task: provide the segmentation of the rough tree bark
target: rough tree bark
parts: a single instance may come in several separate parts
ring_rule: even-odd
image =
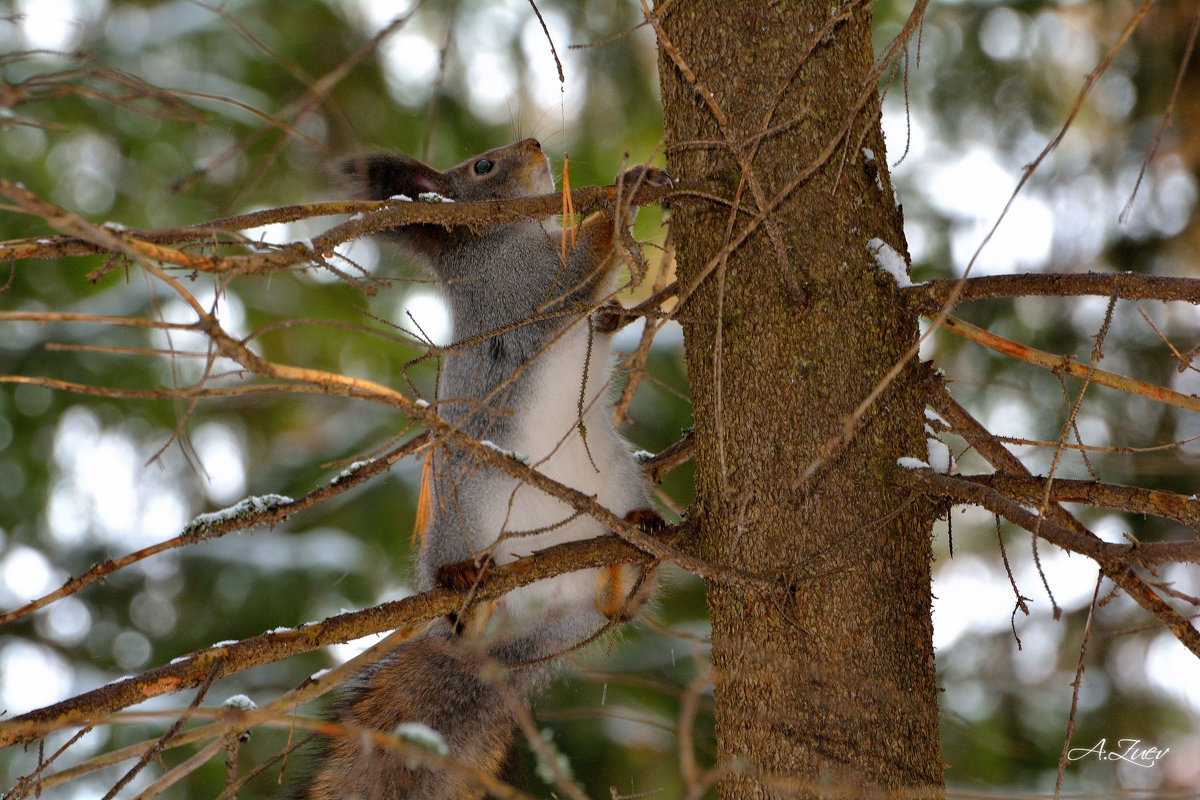
[[[868,796],[938,797],[943,793],[930,609],[931,505],[913,494],[896,462],[899,456],[926,457],[922,402],[914,359],[867,410],[850,441],[831,450],[848,418],[916,339],[917,319],[900,306],[895,281],[878,268],[867,242],[877,237],[905,254],[902,222],[886,172],[868,11],[818,2],[674,0],[656,22],[670,171],[688,188],[725,198],[741,197],[738,212],[694,194],[675,204],[673,223],[680,285],[685,292],[712,268],[684,308],[687,359],[694,407],[696,450],[695,552],[713,562],[741,567],[776,581],[792,594],[781,603],[749,590],[709,584],[719,755],[732,769],[721,783],[722,798]],[[718,253],[775,194],[818,165],[723,263]],[[821,30],[830,31],[808,55],[808,45]]]

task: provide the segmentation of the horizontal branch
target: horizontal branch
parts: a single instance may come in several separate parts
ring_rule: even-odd
[[[1200,541],[1119,544],[1103,541],[1097,537],[1076,532],[1059,525],[1028,510],[1023,505],[1024,501],[1011,498],[984,482],[975,480],[970,476],[948,476],[939,474],[929,469],[914,470],[917,480],[931,493],[979,505],[1004,517],[1018,526],[1063,549],[1084,555],[1096,561],[1107,573],[1127,567],[1152,567],[1171,562],[1200,563]]]
[[[695,448],[694,434],[689,431],[681,438],[654,456],[642,463],[642,473],[644,478],[652,483],[658,483],[678,466],[692,459]]]
[[[1194,278],[1155,276],[1129,273],[1084,273],[1080,274],[1014,274],[955,279],[934,280],[901,289],[901,294],[910,309],[923,316],[931,316],[947,308],[968,301],[1003,297],[1040,296],[1070,297],[1088,295],[1111,297],[1126,300],[1176,301],[1200,304],[1200,279]],[[961,284],[961,290],[954,296],[955,288]]]
[[[1057,502],[1075,502],[1137,514],[1150,515],[1172,520],[1191,528],[1200,528],[1200,498],[1166,491],[1092,481],[1054,478],[1050,488],[1049,498]],[[1039,476],[1020,476],[1003,473],[960,477],[990,487],[1023,503],[1040,504],[1045,495],[1047,478]]]
[[[129,237],[148,244],[162,245],[181,244],[200,241],[208,237],[223,235],[276,223],[287,223],[315,217],[343,214],[366,213],[384,207],[386,203],[366,201],[335,201],[279,207],[233,216],[195,225],[163,230],[127,229],[122,232]],[[0,262],[27,259],[52,259],[103,254],[109,251],[89,241],[66,235],[41,236],[0,242]]]
[[[943,325],[944,329],[996,351],[1048,369],[1056,373],[1064,373],[1080,378],[1087,378],[1096,383],[1192,411],[1200,412],[1200,397],[1183,394],[1167,388],[1081,364],[1072,355],[1055,355],[1013,341],[997,335],[952,316],[946,316]]]
[[[152,328],[162,330],[195,330],[196,323],[172,322],[147,318],[116,316],[57,311],[0,311],[0,322],[9,321],[22,321],[43,323],[58,322],[99,323],[130,327]]]
[[[561,544],[491,570],[473,591],[461,593],[441,588],[365,610],[342,614],[292,629],[276,630],[237,642],[213,646],[157,668],[0,723],[0,747],[32,741],[52,731],[67,727],[100,723],[107,714],[153,697],[199,686],[214,672],[216,680],[243,670],[331,645],[429,620],[460,609],[465,601],[484,602],[539,580],[577,570],[621,563],[648,563],[649,557],[614,537],[605,537]]]
[[[154,400],[192,398],[220,398],[265,393],[308,394],[326,394],[331,393],[319,387],[297,383],[274,384],[266,383],[250,385],[207,388],[203,385],[184,388],[133,389],[98,386],[43,377],[35,377],[0,374],[0,383],[6,383],[34,385],[75,394],[131,400]]]
[[[245,513],[232,514],[204,525],[190,526],[180,535],[96,565],[87,571],[71,577],[59,588],[10,611],[0,613],[0,626],[86,587],[131,564],[168,550],[220,537],[230,533],[278,523],[296,513],[355,487],[388,469],[397,462],[427,446],[430,440],[429,433],[422,433],[381,456],[364,461],[325,484],[294,500],[267,504]],[[692,439],[690,434],[642,463],[643,478],[655,483],[692,456]]]
[[[943,419],[997,470],[1025,477],[1032,477],[1023,463],[992,436],[989,431],[954,400],[942,379],[931,369],[925,368],[922,381],[928,403]],[[1123,564],[1111,571],[1105,570],[1105,575],[1124,591],[1196,656],[1200,658],[1200,634],[1187,619],[1165,601],[1127,565]],[[1047,520],[1061,528],[1099,541],[1097,537],[1058,503],[1051,501],[1043,509],[1043,526]]]
[[[409,418],[425,426],[441,444],[451,445],[469,453],[482,464],[499,470],[563,502],[577,511],[598,520],[616,535],[657,558],[668,561],[707,580],[753,587],[768,593],[777,591],[775,584],[745,571],[704,561],[648,535],[639,528],[600,504],[596,498],[551,479],[535,469],[506,454],[485,446],[439,416],[434,408],[418,403],[402,393],[376,382],[325,371],[271,362],[252,352],[243,341],[229,336],[210,313],[199,308],[200,319],[193,327],[209,337],[217,354],[232,360],[251,373],[310,386],[329,394],[364,398],[396,408]],[[109,390],[93,390],[72,384],[61,388],[103,395]],[[53,385],[49,380],[11,377],[15,380]]]
[[[1044,539],[1065,549],[1086,555],[1096,561],[1102,573],[1149,611],[1193,654],[1200,658],[1200,634],[1191,623],[1140,580],[1133,571],[1133,565],[1145,566],[1171,561],[1184,561],[1200,563],[1200,541],[1155,544],[1115,545],[1071,531],[1034,514],[990,488],[923,469],[914,472],[917,480],[936,493],[959,498],[980,505]]]
[[[202,525],[189,524],[180,535],[116,558],[105,561],[78,575],[72,577],[59,588],[20,607],[0,614],[0,626],[75,592],[131,564],[168,550],[205,541],[262,525],[272,526],[301,511],[357,486],[389,468],[398,461],[427,445],[429,441],[428,433],[423,433],[381,456],[364,462],[355,469],[337,476],[333,480],[297,499],[284,502],[265,504],[243,513],[230,514]]]
[[[145,257],[204,272],[258,274],[283,269],[327,254],[346,241],[389,228],[413,224],[435,224],[447,227],[464,226],[478,230],[519,221],[549,218],[563,211],[562,193],[553,193],[540,196],[476,202],[335,201],[270,209],[175,229],[149,231],[104,227],[105,231],[124,245],[119,248],[90,236],[48,236],[0,242],[0,262],[21,259],[44,259],[134,251]],[[211,237],[273,224],[338,214],[351,214],[351,218],[306,242],[271,246],[270,252],[222,257],[201,257],[166,246],[187,243],[214,245]],[[63,221],[73,217],[18,185],[0,177],[0,193],[63,230]],[[618,186],[588,186],[570,191],[572,202],[578,213],[585,214],[610,206],[617,198]],[[640,206],[661,203],[673,189],[642,184],[633,193],[633,201]]]

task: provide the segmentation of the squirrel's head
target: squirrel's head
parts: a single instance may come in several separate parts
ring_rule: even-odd
[[[404,195],[415,201],[421,193],[435,193],[455,201],[501,200],[549,193],[555,190],[549,162],[536,139],[529,138],[475,156],[454,167],[440,172],[413,157],[396,153],[380,153],[347,158],[338,164],[338,171],[349,180],[357,195],[365,199],[382,200],[398,195]]]

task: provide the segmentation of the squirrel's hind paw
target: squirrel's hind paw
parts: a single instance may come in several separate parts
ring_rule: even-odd
[[[630,510],[624,517],[625,521],[635,525],[645,533],[654,533],[662,531],[670,526],[656,510],[648,508]]]

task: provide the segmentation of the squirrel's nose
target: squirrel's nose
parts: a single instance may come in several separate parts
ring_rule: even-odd
[[[528,138],[519,143],[526,147],[541,151],[540,150],[540,142],[535,138]]]

